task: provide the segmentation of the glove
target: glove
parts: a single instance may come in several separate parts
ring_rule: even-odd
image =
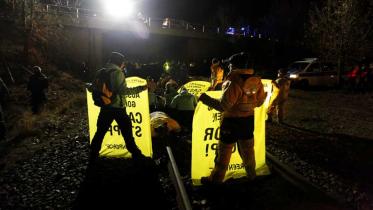
[[[205,101],[209,99],[207,98],[210,98],[207,94],[203,93],[203,95],[202,93],[198,99],[198,101],[201,101],[203,103],[207,102]]]
[[[140,89],[143,91],[147,89],[148,87],[148,85],[142,85],[144,86],[140,86]]]
[[[91,83],[85,83],[85,87],[87,88],[89,92],[93,92],[93,84]]]

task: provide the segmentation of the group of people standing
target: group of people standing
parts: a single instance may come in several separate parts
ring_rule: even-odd
[[[181,87],[181,91],[177,92],[177,85],[175,81],[170,80],[165,84],[164,101],[164,105],[169,108],[177,110],[176,120],[182,122],[183,126],[191,128],[193,112],[197,104],[197,100],[216,110],[221,111],[223,115],[223,119],[221,123],[221,138],[218,145],[218,150],[214,168],[209,177],[202,177],[201,184],[215,184],[222,183],[230,160],[233,146],[237,143],[239,148],[239,152],[248,177],[251,181],[256,176],[255,169],[254,136],[254,109],[262,105],[267,95],[260,78],[254,74],[254,63],[252,58],[246,53],[239,53],[233,55],[224,61],[228,64],[229,71],[224,79],[224,70],[217,59],[212,59],[211,72],[211,85],[210,90],[217,90],[221,89],[222,95],[220,99],[214,99],[204,93],[198,98],[188,92],[186,88]],[[152,100],[151,92],[155,90],[154,81],[150,81],[146,87],[128,88],[125,81],[124,64],[124,56],[118,52],[113,52],[108,62],[104,68],[110,76],[111,80],[110,87],[115,94],[112,104],[101,108],[97,121],[97,130],[92,140],[91,146],[90,161],[95,161],[100,150],[102,141],[112,121],[116,119],[126,144],[127,148],[134,158],[144,157],[137,146],[133,137],[131,122],[126,112],[126,107],[118,102],[125,100],[125,95],[131,93],[132,95],[135,88],[138,92],[149,88],[149,98]],[[288,84],[285,79],[280,78],[276,83],[280,89]],[[277,103],[279,111],[283,106],[284,100],[279,100]],[[282,120],[284,114],[280,114]]]

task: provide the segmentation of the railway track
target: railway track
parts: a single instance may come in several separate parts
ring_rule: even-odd
[[[263,188],[262,190],[270,189],[273,182],[278,182],[283,184],[273,185],[278,188],[283,188],[276,190],[287,192],[287,188],[292,188],[296,194],[302,194],[302,196],[294,198],[294,200],[289,200],[294,204],[289,203],[285,204],[291,206],[289,209],[298,209],[293,206],[306,206],[305,209],[320,209],[324,208],[333,209],[346,209],[346,203],[342,201],[339,197],[329,194],[310,182],[304,177],[296,172],[290,167],[278,160],[275,156],[268,152],[266,153],[267,161],[272,173],[269,177],[259,177],[257,183],[250,183],[245,181],[244,179],[235,181],[229,180],[224,185],[212,190],[206,189],[208,187],[197,187],[189,186],[189,189],[198,189],[187,192],[178,172],[177,166],[172,154],[171,148],[168,148],[169,156],[169,170],[172,182],[175,188],[178,206],[177,209],[221,209],[226,204],[223,196],[220,200],[218,195],[217,199],[211,197],[213,197],[220,193],[229,192],[236,195],[236,198],[232,199],[227,199],[227,202],[234,203],[236,199],[239,200],[239,197],[246,197],[250,198],[251,193],[259,190],[257,189]],[[272,193],[277,195],[277,199],[281,200],[281,196],[287,196],[286,193],[278,193],[277,191],[268,193],[268,195],[259,196],[259,200],[255,200],[254,202],[263,203],[273,203],[274,206],[264,207],[270,209],[276,209],[276,201],[271,201],[273,198]],[[225,208],[235,209],[235,207],[229,206]],[[190,198],[193,198],[193,205],[190,201]],[[242,204],[235,204],[236,206],[240,206]],[[215,195],[210,197],[211,193]],[[283,208],[288,209],[288,206]],[[286,182],[287,184],[281,183]],[[247,188],[252,188],[251,190]]]
[[[320,198],[325,198],[329,200],[335,201],[341,205],[346,205],[346,203],[339,197],[335,195],[329,193],[322,190],[322,188],[312,183],[306,178],[300,174],[295,171],[294,169],[278,160],[274,155],[267,151],[266,154],[267,162],[271,167],[271,171],[278,174],[289,182],[293,185],[300,189],[304,192]]]

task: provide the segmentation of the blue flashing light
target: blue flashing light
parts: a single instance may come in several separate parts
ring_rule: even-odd
[[[226,34],[233,35],[235,34],[235,29],[231,27],[230,26],[226,32]]]

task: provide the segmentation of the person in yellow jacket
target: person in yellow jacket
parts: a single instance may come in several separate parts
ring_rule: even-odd
[[[211,72],[211,77],[210,75],[211,85],[210,90],[221,90],[223,81],[224,74],[224,70],[221,65],[219,60],[215,58],[213,58],[212,61],[211,68],[210,66]]]
[[[225,81],[222,86],[223,93],[219,101],[210,97],[206,94],[202,94],[199,99],[203,103],[223,113],[223,118],[220,129],[221,135],[218,145],[217,155],[215,159],[215,166],[209,177],[201,177],[201,184],[215,184],[222,183],[229,163],[234,145],[238,143],[239,152],[248,177],[251,180],[256,177],[255,166],[254,140],[253,136],[254,130],[254,108],[262,105],[266,97],[266,94],[260,77],[254,76],[253,62],[249,55],[242,52],[231,56],[228,60],[230,70]]]
[[[283,123],[286,112],[286,102],[288,99],[288,97],[290,89],[291,82],[290,81],[286,76],[286,72],[283,68],[278,71],[278,78],[274,81],[272,83],[274,87],[278,89],[278,94],[277,96],[271,105],[268,114],[269,121],[273,121],[273,118],[277,118],[278,123]]]

